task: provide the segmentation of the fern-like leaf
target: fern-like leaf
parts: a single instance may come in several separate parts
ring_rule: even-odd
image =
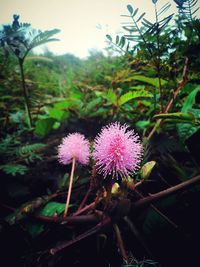
[[[40,45],[46,44],[47,42],[58,41],[59,39],[54,38],[50,38],[54,35],[60,32],[60,30],[56,29],[51,30],[42,32],[40,30],[39,33],[35,36],[34,37],[31,42],[29,46],[29,50],[30,49],[34,48]]]
[[[44,149],[45,145],[43,144],[37,143],[35,144],[25,145],[21,147],[20,147],[16,150],[16,154],[18,157],[23,159],[24,157],[24,160],[27,164],[36,160],[41,160],[42,158],[41,154],[40,153],[41,149]]]
[[[22,175],[24,175],[28,169],[25,165],[19,164],[3,164],[5,165],[0,165],[0,170],[1,170],[7,174],[9,175],[16,176],[17,174]]]

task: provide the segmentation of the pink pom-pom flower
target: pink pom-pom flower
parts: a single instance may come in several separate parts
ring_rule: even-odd
[[[143,152],[143,148],[140,142],[139,137],[133,130],[127,130],[128,126],[125,124],[121,126],[119,122],[115,122],[103,128],[100,133],[96,138],[94,143],[94,147],[93,156],[96,162],[96,166],[99,173],[103,173],[104,179],[108,175],[112,175],[112,178],[118,178],[118,176],[125,177],[129,175],[134,173],[138,168],[140,163]]]
[[[71,133],[73,134],[69,134],[67,137],[63,138],[62,143],[59,145],[58,150],[58,158],[59,162],[63,164],[67,164],[71,163],[73,158],[75,158],[76,161],[84,165],[88,164],[89,160],[90,151],[89,146],[89,142],[82,134],[78,133]]]

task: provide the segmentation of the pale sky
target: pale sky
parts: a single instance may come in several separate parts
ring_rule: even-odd
[[[20,14],[20,22],[28,22],[35,28],[43,30],[49,30],[54,28],[58,28],[62,31],[54,37],[60,39],[60,41],[48,44],[48,48],[53,52],[57,54],[70,53],[82,58],[88,56],[88,50],[93,48],[101,50],[106,47],[106,39],[105,35],[109,34],[113,36],[122,30],[121,23],[127,20],[119,15],[128,14],[126,6],[130,3],[135,8],[139,8],[138,14],[146,13],[146,18],[151,20],[154,16],[154,12],[152,0],[71,0],[0,0],[0,25],[11,23],[13,14]],[[176,8],[173,0],[159,0],[158,3],[159,8],[169,1],[172,5],[167,14],[175,13]]]

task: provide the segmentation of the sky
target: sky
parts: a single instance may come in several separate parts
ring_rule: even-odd
[[[127,21],[124,17],[120,16],[128,13],[126,6],[130,3],[135,8],[139,7],[139,14],[146,12],[145,19],[154,20],[154,8],[151,0],[71,0],[0,0],[0,25],[12,23],[12,17],[14,13],[20,15],[20,21],[30,23],[35,28],[43,30],[48,30],[56,28],[60,29],[62,31],[53,37],[61,39],[60,41],[51,43],[48,44],[48,49],[56,54],[71,53],[79,57],[84,58],[88,56],[88,51],[92,49],[103,50],[106,46],[106,33],[114,36],[118,33],[122,32],[122,22]],[[158,7],[162,7],[165,3],[170,2],[172,5],[167,14],[175,13],[176,6],[173,0],[158,0]],[[45,48],[40,48],[40,51]]]

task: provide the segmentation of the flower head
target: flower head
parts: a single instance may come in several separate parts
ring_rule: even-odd
[[[99,173],[103,173],[105,178],[108,174],[114,177],[118,178],[119,174],[122,177],[126,177],[131,174],[135,172],[139,165],[143,151],[142,145],[139,140],[139,135],[135,134],[133,130],[127,130],[128,126],[125,124],[121,125],[117,122],[109,125],[103,128],[99,135],[97,136],[95,140],[93,156],[96,162],[96,166]]]
[[[63,138],[62,143],[59,145],[58,150],[58,156],[59,162],[63,164],[67,164],[71,163],[73,158],[77,159],[75,160],[82,164],[87,164],[89,160],[89,152],[90,154],[89,147],[89,142],[82,134],[78,133],[71,133],[73,134],[69,134],[67,137]]]

